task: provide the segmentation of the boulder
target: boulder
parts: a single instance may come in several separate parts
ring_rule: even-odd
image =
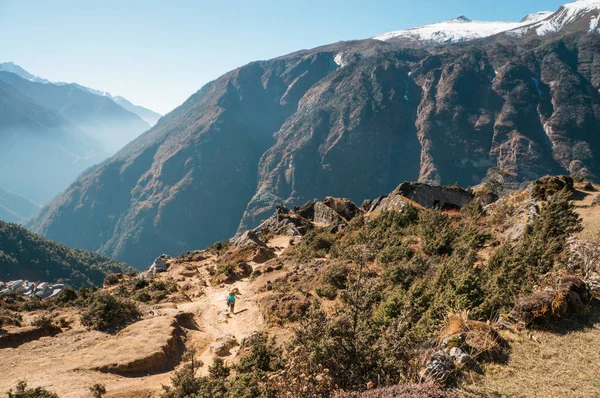
[[[424,207],[431,208],[436,207],[444,210],[455,209],[459,209],[468,204],[474,199],[474,195],[468,191],[460,187],[438,186],[420,183],[404,182],[397,187],[393,193],[403,196],[415,202]]]
[[[326,227],[334,226],[340,224],[345,224],[346,222],[336,211],[321,202],[316,202],[313,207],[314,214],[313,221],[320,226],[328,226]]]
[[[343,198],[341,199],[339,198],[327,197],[323,203],[326,206],[333,210],[347,221],[351,220],[355,217],[363,213],[362,209],[356,206],[351,200]]]
[[[162,272],[166,272],[168,268],[168,265],[166,261],[169,257],[168,255],[164,254],[156,258],[152,265],[150,266],[146,272],[152,274],[160,273]]]
[[[230,350],[235,346],[239,345],[235,337],[231,335],[225,335],[217,338],[214,342],[210,344],[210,352],[218,356],[226,356],[230,354]]]
[[[456,347],[452,347],[449,351],[449,356],[451,357],[455,364],[461,367],[469,365],[472,361],[472,357],[461,349],[462,348]]]
[[[526,297],[519,298],[509,316],[526,324],[533,322],[542,322],[557,318],[561,318],[570,313],[576,313],[582,311],[586,307],[592,296],[589,291],[585,281],[576,276],[570,275],[560,275],[553,284],[548,284],[543,288]]]
[[[447,380],[454,371],[456,367],[452,358],[449,353],[443,350],[439,350],[434,353],[430,358],[426,365],[425,370],[425,375],[435,380],[443,381]]]
[[[366,212],[374,212],[372,211],[387,212],[393,211],[396,212],[402,212],[409,204],[403,196],[395,193],[391,193],[391,194],[380,197],[372,201],[366,202],[363,205]]]
[[[256,232],[252,230],[249,230],[238,234],[230,240],[230,241],[234,248],[243,248],[251,246],[254,247],[266,247],[266,245],[260,238]]]

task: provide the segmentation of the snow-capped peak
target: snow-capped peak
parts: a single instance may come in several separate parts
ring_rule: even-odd
[[[386,41],[397,38],[402,38],[410,40],[439,43],[453,43],[467,41],[490,36],[526,25],[532,22],[501,22],[473,21],[463,16],[451,20],[415,28],[390,32],[373,37],[375,40]]]
[[[596,31],[598,24],[598,14],[600,11],[600,0],[580,0],[566,4],[550,17],[530,27],[535,29],[536,33],[541,36],[551,33],[561,31],[565,26],[574,22],[590,13],[596,14],[590,16],[589,27],[590,25],[590,31]]]
[[[460,16],[448,21],[448,22],[461,23],[465,23],[472,22],[472,20],[463,15]]]

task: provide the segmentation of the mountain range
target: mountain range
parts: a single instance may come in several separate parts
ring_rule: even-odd
[[[125,109],[137,115],[149,124],[150,127],[155,125],[162,115],[144,107],[132,103],[125,98],[120,96],[112,96],[109,92],[98,90],[80,85],[76,83],[54,82],[48,80],[32,74],[13,62],[5,62],[0,64],[0,71],[9,72],[15,74],[24,79],[36,83],[40,83],[56,85],[60,86],[65,85],[72,85],[83,90],[99,96],[107,97]]]
[[[44,208],[28,226],[40,234],[75,247],[96,251],[142,268],[159,252],[174,254],[206,245],[262,223],[278,202],[291,206],[328,195],[351,198],[355,203],[390,191],[402,181],[415,180],[437,184],[477,185],[492,175],[514,186],[547,174],[576,174],[593,181],[600,180],[600,65],[599,0],[578,0],[555,11],[528,15],[519,23],[474,22],[464,17],[420,28],[389,33],[369,39],[336,43],[242,66],[205,85],[179,107],[158,121],[156,125],[93,170],[89,170]]]
[[[149,124],[135,113],[124,108],[135,106],[123,98],[114,99],[105,95],[99,95],[77,84],[56,84],[31,74],[19,66],[11,63],[0,64],[0,145],[4,150],[0,160],[0,188],[3,189],[0,219],[12,222],[21,222],[34,214],[30,203],[45,203],[68,186],[86,169],[102,161],[142,133],[150,128]],[[142,113],[148,110],[141,108],[136,110]],[[10,198],[10,203],[5,202],[5,198]]]

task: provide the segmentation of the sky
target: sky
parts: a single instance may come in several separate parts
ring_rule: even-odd
[[[557,9],[566,1],[558,0],[349,0],[246,0],[163,0],[52,0],[0,0],[0,62],[12,61],[34,74],[53,81],[73,82],[122,96],[135,103],[164,114],[178,106],[206,83],[228,71],[252,61],[272,58],[299,50],[344,40],[367,38],[378,34],[446,20],[463,14],[474,20],[495,20],[518,21],[531,12]]]

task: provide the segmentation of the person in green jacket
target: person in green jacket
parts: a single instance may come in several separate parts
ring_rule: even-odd
[[[242,295],[241,294],[238,288],[236,288],[231,291],[230,291],[229,295],[227,299],[227,304],[229,311],[230,314],[234,314],[235,303],[238,296]]]

